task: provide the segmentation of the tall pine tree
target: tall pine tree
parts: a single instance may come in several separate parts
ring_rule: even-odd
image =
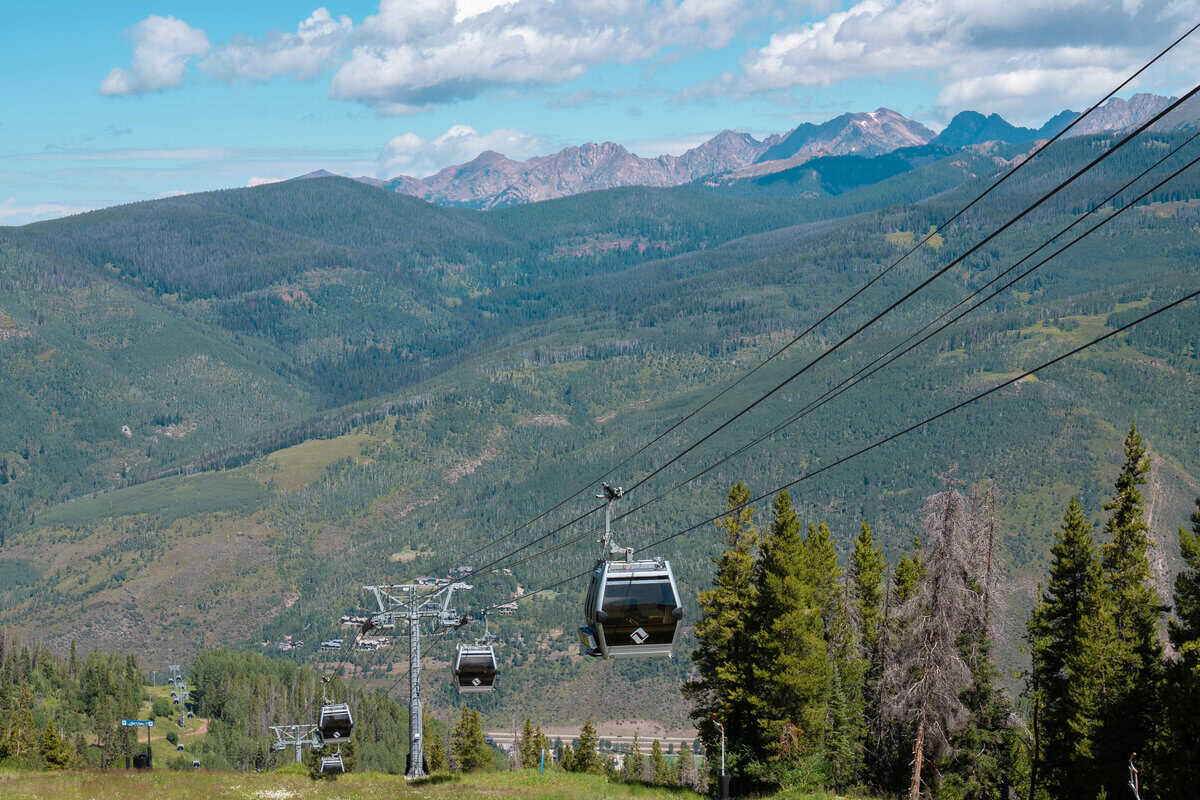
[[[1092,742],[1098,723],[1097,692],[1092,690],[1102,684],[1101,665],[1094,659],[1079,660],[1079,653],[1095,653],[1107,626],[1102,595],[1102,574],[1090,527],[1076,498],[1071,498],[1053,549],[1049,583],[1028,623],[1032,667],[1029,684],[1037,710],[1035,772],[1037,782],[1046,787],[1051,796],[1065,800],[1094,800],[1097,791],[1092,766]]]
[[[1095,754],[1109,796],[1125,791],[1126,763],[1131,752],[1148,750],[1158,735],[1163,653],[1157,630],[1166,609],[1152,584],[1148,552],[1151,546],[1140,489],[1151,469],[1144,442],[1132,423],[1124,444],[1124,462],[1115,486],[1116,494],[1103,508],[1111,513],[1104,529],[1111,539],[1102,547],[1102,568],[1106,600],[1111,608],[1116,648],[1111,680],[1105,688],[1104,716],[1098,736]]]
[[[861,526],[850,559],[849,575],[853,618],[858,630],[860,658],[865,667],[859,689],[863,699],[863,722],[866,729],[863,744],[863,757],[865,768],[876,774],[880,772],[883,749],[881,740],[883,733],[881,721],[880,695],[884,650],[884,579],[887,564],[881,549],[875,545],[871,526],[865,522]]]
[[[1174,615],[1168,626],[1170,640],[1178,655],[1167,666],[1167,685],[1164,704],[1167,711],[1167,728],[1155,751],[1154,763],[1159,769],[1170,795],[1181,797],[1194,793],[1200,785],[1200,498],[1196,498],[1196,510],[1191,517],[1192,531],[1179,527],[1178,536],[1185,567],[1177,576],[1174,585]]]
[[[744,483],[738,482],[728,493],[727,507],[732,512],[717,523],[723,530],[725,551],[714,562],[716,569],[713,589],[700,592],[698,598],[701,617],[694,629],[698,644],[692,659],[699,676],[683,685],[682,692],[692,705],[691,714],[707,752],[714,752],[719,748],[721,736],[713,720],[720,720],[726,729],[727,769],[731,776],[741,775],[760,737],[750,701],[753,684],[754,653],[752,619],[758,595],[755,566],[758,543],[758,530],[754,521],[754,510],[747,505],[751,495]]]
[[[811,528],[807,539],[801,537],[799,523],[786,490],[775,497],[771,529],[761,548],[757,570],[759,593],[754,618],[759,627],[756,635],[753,706],[760,732],[765,738],[761,752],[768,752],[769,743],[779,742],[792,725],[798,728],[799,746],[787,748],[791,763],[777,765],[784,770],[799,766],[794,759],[819,753],[824,746],[830,679],[830,662],[827,649],[825,615],[836,587],[827,559],[827,532]],[[760,763],[755,774],[765,782],[776,782],[778,774],[768,764]],[[776,761],[784,758],[781,748],[773,753]],[[836,569],[836,554],[831,568]]]

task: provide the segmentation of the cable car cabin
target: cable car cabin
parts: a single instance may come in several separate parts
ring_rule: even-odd
[[[453,671],[459,693],[482,693],[494,691],[497,673],[497,663],[494,649],[491,645],[475,646],[459,645]]]
[[[353,724],[353,719],[348,704],[324,704],[321,709],[318,725],[320,736],[325,740],[348,739],[351,735]]]
[[[585,616],[588,626],[579,630],[585,653],[605,658],[616,657],[662,655],[671,657],[683,611],[669,562],[658,559],[641,561],[598,561],[593,572],[585,604]]]
[[[345,766],[342,756],[340,752],[333,755],[321,757],[320,768],[320,774],[340,774],[345,772]]]

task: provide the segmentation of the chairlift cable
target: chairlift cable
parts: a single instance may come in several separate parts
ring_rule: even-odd
[[[806,336],[881,279],[941,231],[958,219],[1050,146],[1181,43],[1200,27],[1198,23],[1190,28],[1053,136],[1034,149],[1028,157],[1015,164],[990,184],[972,200],[930,231],[887,267],[796,336],[720,391],[624,458],[615,463],[575,492],[499,537],[488,542],[475,551],[476,556],[489,547],[511,538],[524,529],[555,511],[657,443],[750,377]],[[538,539],[535,543],[579,521],[604,507],[596,506]],[[638,484],[657,474],[657,470]]]
[[[641,486],[741,417],[753,409],[873,325],[896,308],[923,290],[940,277],[980,249],[1093,168],[1117,152],[1137,136],[1164,116],[1173,111],[1200,91],[1200,84],[1140,125],[1134,130],[1063,181],[1050,191],[924,280],[888,306],[772,388],[673,457],[653,470],[627,489],[627,493]]]
[[[795,372],[679,453],[640,479],[624,492],[628,493],[641,486],[783,388],[903,303],[924,289],[935,280],[976,252],[989,242],[1089,171],[1124,147],[1136,137],[1200,92],[1200,84],[1142,123],[1112,146],[1100,154],[962,254],[952,260],[897,300]],[[517,554],[547,539],[604,507],[599,505],[575,517],[571,520],[495,559],[463,576],[464,580],[486,571]],[[628,516],[633,510],[620,514],[617,519]],[[1045,247],[1053,238],[1038,248]]]
[[[937,325],[957,309],[969,302],[1076,226],[1103,208],[1117,196],[1200,136],[1199,130],[1057,233],[920,329],[912,333],[903,341],[884,352],[817,398],[765,433],[725,455],[720,459],[648,500],[614,517],[614,521],[621,520],[666,497],[741,454],[806,416],[938,334],[1035,271],[1098,228],[1113,220],[1198,162],[1200,157],[1192,160],[1169,175],[1079,236],[989,294],[981,300],[943,324]]]
[[[788,489],[894,440],[920,429],[941,418],[959,410],[1102,342],[1131,329],[1137,325],[1200,296],[1200,290],[1196,290],[1096,338],[973,396],[906,428],[892,434],[816,470],[810,472],[790,482],[750,499],[735,507],[725,509],[719,513],[640,548],[634,553],[640,553],[657,547],[680,536],[688,534],[706,525],[742,510],[751,504],[767,499],[781,491]],[[518,602],[587,576],[591,570],[581,572],[510,599],[506,602]],[[487,610],[496,608],[505,603],[491,605]]]
[[[655,547],[743,509],[750,504],[763,500],[821,474],[852,459],[926,426],[935,421],[1052,366],[1156,316],[1200,296],[1200,290],[1195,290],[1130,322],[1091,340],[1037,366],[937,413],[921,421],[879,440],[852,453],[767,492],[700,522],[655,541],[635,552],[641,552]]]

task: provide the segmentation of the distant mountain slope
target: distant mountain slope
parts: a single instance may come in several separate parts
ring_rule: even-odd
[[[385,187],[437,203],[489,208],[540,201],[588,191],[635,185],[660,187],[678,185],[704,175],[730,170],[752,162],[773,140],[761,142],[744,133],[724,131],[712,139],[680,156],[663,155],[653,159],[641,158],[613,142],[589,143],[564,149],[554,154],[519,162],[493,151],[486,151],[468,163],[449,167],[425,179],[402,177],[385,182]]]
[[[822,124],[805,123],[794,129],[777,144],[767,149],[756,161],[763,162],[790,158],[799,154],[843,155],[878,155],[903,147],[922,145],[930,141],[935,135],[928,128],[889,109],[881,108],[873,112],[843,114]]]
[[[1012,143],[1019,143],[1052,136],[1060,131],[1079,114],[1072,111],[1063,111],[1053,117],[1039,129],[1026,128],[1012,125],[997,114],[984,115],[974,111],[963,111],[956,115],[945,129],[929,143],[950,147],[963,147],[990,141],[998,141]]]
[[[760,141],[747,133],[727,130],[679,156],[639,157],[617,143],[587,143],[519,162],[495,151],[486,151],[467,163],[450,166],[427,178],[400,176],[384,181],[362,178],[358,180],[440,204],[486,209],[524,204],[591,191],[634,185],[666,188],[717,175],[720,182],[756,178],[793,169],[814,158],[844,156],[868,158],[927,144],[945,148],[960,148],[991,141],[1022,143],[1054,136],[1080,115],[1077,111],[1063,110],[1038,128],[1016,127],[997,114],[986,115],[970,110],[959,112],[937,136],[925,125],[884,107],[872,112],[846,113],[822,123],[805,123],[782,135],[771,135]],[[1128,128],[1164,107],[1172,98],[1140,93],[1127,100],[1114,97],[1071,132],[1071,136]],[[1175,125],[1194,123],[1195,114],[1177,119]]]

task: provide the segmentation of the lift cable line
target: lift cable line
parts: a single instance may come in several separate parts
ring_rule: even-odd
[[[950,320],[914,342],[923,333],[955,310],[979,295],[1000,279],[1044,249],[1081,222],[1105,206],[1113,199],[1200,136],[1198,131],[1046,241],[927,325],[875,359],[773,428],[654,497],[614,517],[612,521],[619,521],[666,497],[769,438],[804,417],[914,349],[995,297],[1101,227],[1107,224],[1200,161],[1200,155],[1170,174],[1110,215]],[[594,535],[597,531],[590,530],[506,566],[512,568],[557,551]]]
[[[1200,84],[1145,121],[1125,136],[1006,222],[881,311],[752,402],[626,489],[627,494],[644,484],[769,398],[928,286],[934,281],[975,253],[1002,233],[1102,162],[1117,152],[1139,135],[1200,92]],[[566,522],[461,577],[466,579],[484,572],[517,554],[547,539],[604,507],[599,504]]]
[[[728,508],[695,524],[664,537],[638,550],[635,554],[656,547],[744,509],[749,505],[767,499],[781,491],[788,489],[917,430],[1001,390],[1132,328],[1182,304],[1200,297],[1200,290],[1196,290],[1060,355],[960,402],[919,422],[872,443],[825,466],[807,473],[792,481],[748,500],[744,503],[732,508]],[[591,570],[581,572],[510,599],[504,602],[521,601],[587,576]],[[486,610],[491,610],[505,603],[497,603]]]
[[[614,520],[620,520],[664,498],[767,439],[821,407],[946,329],[1032,273],[1099,228],[1107,224],[1200,161],[1200,157],[1194,158],[1072,240],[943,324],[938,323],[976,297],[1065,234],[1104,207],[1116,197],[1200,136],[1198,131],[1184,141],[1043,243],[917,331],[868,363],[776,426],[654,497],[618,515]]]
[[[1164,116],[1173,111],[1200,91],[1200,83],[1182,97],[1173,102],[1056,186],[964,252],[955,258],[830,347],[728,419],[642,478],[626,491],[632,491],[645,483],[760,404],[829,356],[905,302],[923,290],[948,271],[962,262],[1086,173],[1115,153]]]
[[[1198,22],[1073,120],[1063,129],[1040,145],[1026,158],[1011,167],[964,206],[931,230],[887,267],[843,300],[839,304],[741,376],[630,454],[610,466],[575,492],[499,537],[484,544],[475,553],[480,554],[487,548],[509,539],[521,531],[555,511],[660,441],[760,370],[814,330],[884,277],[912,254],[977,204],[1056,141],[1063,137],[1073,128],[1186,39],[1200,27]],[[561,530],[604,507],[596,506],[584,514],[566,523],[555,531]]]
[[[1016,376],[1000,383],[927,418],[808,473],[796,479],[693,525],[655,541],[637,552],[658,546],[677,537],[682,536],[732,513],[736,513],[752,503],[758,502],[815,477],[835,467],[922,428],[939,419],[987,397],[1022,380],[1130,329],[1139,324],[1200,296],[1200,290],[1195,290],[1130,322],[1089,341]]]

